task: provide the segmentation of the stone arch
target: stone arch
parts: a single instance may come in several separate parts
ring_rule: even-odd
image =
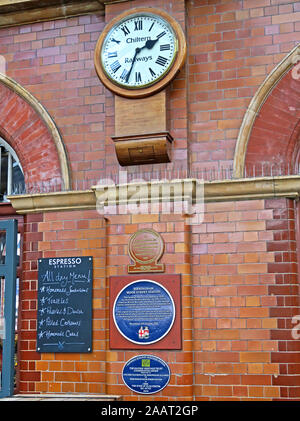
[[[275,67],[275,68],[268,76],[257,91],[250,104],[245,114],[239,133],[236,145],[234,160],[234,174],[235,178],[241,178],[245,176],[245,168],[253,166],[259,163],[262,169],[264,164],[268,169],[274,164],[277,168],[281,168],[282,174],[286,172],[287,167],[293,168],[300,154],[297,152],[299,145],[300,127],[299,123],[300,115],[300,72],[298,72],[298,63],[300,59],[300,43]],[[267,175],[259,172],[259,168],[256,168],[256,175]]]
[[[5,75],[0,73],[0,135],[12,146],[19,158],[24,171],[25,183],[31,185],[54,182],[61,185],[63,189],[67,190],[71,188],[71,181],[70,172],[67,155],[64,144],[57,128],[53,120],[43,106],[38,102],[36,98],[14,80]]]

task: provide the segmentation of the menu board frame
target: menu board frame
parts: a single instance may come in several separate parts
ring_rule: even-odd
[[[37,323],[37,338],[36,351],[42,353],[87,353],[92,352],[92,302],[93,280],[93,256],[71,256],[73,257],[49,258],[44,258],[38,259],[38,300]]]

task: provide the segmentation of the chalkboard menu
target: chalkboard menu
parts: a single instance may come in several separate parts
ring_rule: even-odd
[[[39,259],[38,272],[38,306],[37,329],[37,352],[92,352],[92,305],[93,261],[92,257],[64,257],[62,258],[49,258]]]

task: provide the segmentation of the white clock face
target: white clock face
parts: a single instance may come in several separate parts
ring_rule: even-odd
[[[114,26],[108,33],[103,43],[101,54],[101,60],[103,69],[112,82],[123,87],[130,89],[137,89],[152,85],[163,77],[171,68],[177,53],[177,42],[175,34],[169,23],[162,18],[153,14],[143,13],[139,13],[131,15]]]

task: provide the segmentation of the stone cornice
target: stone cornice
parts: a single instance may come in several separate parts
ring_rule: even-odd
[[[9,197],[11,204],[18,214],[24,214],[44,212],[55,211],[80,210],[95,209],[96,205],[96,200],[94,192],[90,190],[91,191],[78,191],[62,192],[39,194],[31,194],[12,196]]]
[[[97,13],[104,14],[104,0],[41,0],[0,0],[0,27],[14,26],[18,25],[63,18],[82,15],[92,13]]]
[[[275,198],[284,197],[298,199],[300,192],[300,176],[296,175],[291,176],[263,177],[260,178],[238,179],[219,181],[205,183],[204,188],[205,202],[228,201]]]
[[[128,204],[132,202],[132,196],[138,192],[138,196],[142,203],[149,201],[149,194],[151,187],[155,186],[160,188],[160,192],[167,192],[163,197],[160,193],[155,197],[151,197],[151,203],[154,203],[176,199],[176,189],[185,182],[184,196],[183,198],[191,203],[195,203],[195,192],[198,185],[202,185],[201,180],[189,179],[191,180],[156,181],[152,183],[146,183],[126,184],[115,186],[95,186],[86,191],[74,191],[40,194],[31,194],[11,196],[9,198],[13,207],[18,214],[25,214],[41,212],[74,210],[99,209],[104,206],[109,202],[109,205]],[[246,200],[276,198],[282,197],[298,199],[300,192],[300,176],[296,175],[294,176],[268,177],[253,179],[241,179],[207,182],[203,183],[204,191],[204,202],[212,202]]]

